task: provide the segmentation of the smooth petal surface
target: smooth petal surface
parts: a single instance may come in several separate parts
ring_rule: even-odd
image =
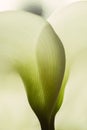
[[[81,2],[77,2],[65,7],[60,11],[57,11],[57,9],[48,20],[50,24],[51,24],[61,40],[65,49],[66,59],[66,63],[65,74],[61,91],[60,92],[62,95],[62,91],[63,93],[65,86],[66,88],[64,102],[64,103],[56,119],[56,125],[58,125],[58,129],[65,130],[69,129],[80,130],[86,130],[87,128],[86,121],[87,123],[87,114],[86,110],[87,106],[86,102],[87,96],[87,79],[86,81],[87,73],[87,30],[87,2],[85,1]],[[59,103],[59,99],[61,99],[61,95],[58,99],[58,102],[57,107]]]
[[[65,65],[65,56],[64,49],[60,40],[48,22],[44,20],[40,17],[35,15],[24,12],[5,12],[0,14],[0,60],[1,64],[0,65],[1,71],[6,73],[6,71],[9,73],[13,71],[13,72],[17,72],[20,76],[24,84],[29,102],[32,108],[38,117],[40,121],[42,129],[46,128],[47,129],[51,129],[47,127],[49,127],[51,118],[54,118],[53,112],[57,97],[58,96],[62,81],[64,73]]]
[[[7,129],[12,130],[25,130],[29,129],[33,130],[40,129],[39,123],[34,113],[29,106],[27,101],[25,92],[23,88],[24,86],[17,73],[16,76],[15,74],[17,70],[15,70],[15,65],[19,62],[22,64],[28,62],[30,51],[32,49],[32,45],[38,36],[41,30],[41,28],[43,28],[46,22],[39,17],[35,16],[35,15],[23,12],[2,12],[4,13],[0,13],[0,123],[1,121],[0,129],[5,130]],[[32,55],[33,58],[33,52],[31,55]],[[31,48],[29,51],[29,47]],[[30,42],[31,44],[31,45],[29,44]],[[32,19],[33,16],[33,21]],[[38,29],[38,34],[37,32]],[[31,33],[32,30],[32,35]],[[33,23],[33,27],[32,25]],[[34,32],[33,30],[34,28]],[[8,119],[9,117],[9,121]]]
[[[17,74],[11,73],[8,75],[4,75],[3,78],[1,74],[0,77],[0,129],[3,130],[30,130],[28,129],[33,130],[40,130],[41,128],[40,129],[40,124],[36,116],[30,106],[28,102],[26,94],[23,83],[21,80],[21,79]]]

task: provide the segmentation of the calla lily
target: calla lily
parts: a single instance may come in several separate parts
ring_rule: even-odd
[[[29,103],[32,108],[37,116],[40,122],[42,130],[54,130],[54,117],[56,113],[55,112],[55,106],[58,94],[59,94],[60,89],[63,78],[65,66],[65,55],[63,46],[60,40],[50,25],[46,20],[44,20],[38,16],[24,12],[5,12],[0,14],[0,54],[1,68],[5,69],[5,73],[7,71],[8,73],[12,71],[18,73],[20,76],[24,84],[26,91]]]
[[[87,75],[87,46],[86,42],[87,40],[86,36],[87,32],[87,2],[77,2],[66,7],[59,11],[59,10],[54,12],[47,21],[41,18],[34,15],[22,12],[12,12],[4,13],[0,14],[0,61],[1,62],[0,67],[2,72],[8,73],[13,71],[14,73],[16,72],[21,78],[26,90],[28,99],[30,104],[32,108],[36,114],[41,124],[42,130],[54,130],[54,117],[56,113],[59,109],[62,103],[65,89],[66,88],[64,101],[62,106],[59,112],[56,117],[56,124],[55,128],[56,130],[60,129],[64,130],[68,129],[73,130],[86,130],[87,128],[86,123],[87,119],[85,107],[87,88],[86,89],[87,83],[86,79]],[[66,54],[66,67],[65,64],[65,56]],[[65,68],[65,73],[63,72]],[[57,34],[56,36],[55,31]],[[60,42],[59,37],[61,40]],[[65,55],[64,53],[65,49]],[[63,42],[63,47],[62,45]],[[64,50],[63,48],[64,45]],[[64,79],[63,77],[64,74]]]
[[[61,10],[60,11],[56,10],[51,16],[48,20],[60,38],[63,44],[65,50],[66,58],[66,65],[64,78],[63,83],[64,83],[61,88],[60,95],[63,93],[65,88],[66,88],[66,91],[64,103],[63,110],[61,108],[60,116],[58,116],[57,121],[58,128],[63,130],[68,129],[75,130],[79,129],[80,130],[86,130],[87,128],[86,121],[87,117],[85,114],[87,114],[85,111],[85,107],[87,106],[84,102],[83,104],[84,98],[84,96],[87,100],[86,92],[87,94],[87,83],[86,79],[87,75],[87,37],[87,2],[85,1],[81,1],[83,2],[78,2],[72,3],[72,4],[65,7]],[[58,119],[63,118],[64,118],[64,122],[63,120],[61,121]],[[79,122],[78,119],[81,118],[81,119]],[[83,92],[85,91],[86,93]],[[82,108],[80,107],[83,106]],[[65,120],[66,118],[66,122]],[[84,119],[84,123],[83,121]]]

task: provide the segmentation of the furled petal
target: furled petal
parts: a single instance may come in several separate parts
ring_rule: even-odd
[[[50,123],[54,123],[53,118],[54,120],[54,114],[52,114],[61,85],[61,84],[63,77],[65,66],[65,56],[64,49],[61,42],[48,22],[47,22],[38,16],[31,14],[23,12],[6,12],[0,14],[0,60],[3,65],[1,65],[1,66],[9,71],[16,71],[20,76],[21,77],[25,87],[30,105],[38,117],[40,121],[42,129],[45,129],[50,130],[50,126],[55,127]],[[8,65],[7,67],[5,66]]]

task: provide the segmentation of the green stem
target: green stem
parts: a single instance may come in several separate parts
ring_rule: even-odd
[[[43,130],[55,130],[54,125],[54,118],[53,117],[50,121],[50,122],[45,121],[47,120],[40,120],[41,128]]]
[[[49,130],[55,130],[54,125],[54,116],[52,119],[51,117],[50,126]]]

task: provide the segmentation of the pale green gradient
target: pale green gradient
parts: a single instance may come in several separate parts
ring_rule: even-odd
[[[1,17],[0,24],[0,63],[1,61],[0,68],[0,74],[4,75],[5,74],[11,74],[11,72],[16,73],[20,76],[21,80],[24,84],[24,89],[25,87],[27,97],[31,107],[37,116],[40,122],[42,130],[46,129],[49,130],[53,127],[52,130],[54,130],[54,120],[55,114],[58,109],[56,109],[56,112],[54,110],[58,94],[59,94],[60,89],[63,78],[65,67],[65,56],[64,49],[60,40],[48,22],[40,17],[26,12],[18,11],[20,12],[14,11],[10,12],[6,12],[0,13],[0,19]]]
[[[22,82],[22,81],[18,75],[14,73],[10,73],[9,75],[4,75],[2,78],[0,75],[0,130],[30,130],[28,129],[33,130],[40,130],[40,125],[38,120],[36,116],[32,110],[28,102],[24,86]]]

